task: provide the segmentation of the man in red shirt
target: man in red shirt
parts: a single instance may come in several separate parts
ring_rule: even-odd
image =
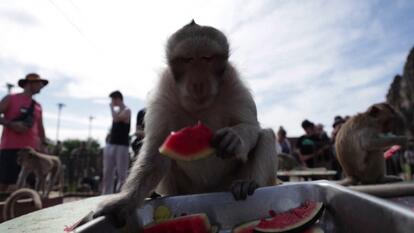
[[[11,191],[15,189],[15,185],[20,171],[20,166],[16,163],[17,153],[20,149],[30,146],[36,150],[40,149],[46,138],[42,118],[42,112],[41,105],[33,99],[33,95],[38,94],[42,88],[48,84],[48,80],[42,79],[37,73],[31,73],[26,75],[25,79],[20,79],[17,84],[25,90],[21,93],[8,95],[1,100],[0,105],[0,123],[3,127],[0,145],[0,192]]]

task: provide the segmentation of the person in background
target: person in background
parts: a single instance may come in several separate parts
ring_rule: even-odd
[[[73,158],[75,166],[73,168],[74,178],[73,182],[74,181],[76,185],[76,188],[80,182],[83,178],[87,176],[87,173],[90,156],[89,158],[89,150],[88,150],[86,142],[82,141],[79,146],[79,147],[72,150],[71,157]]]
[[[331,134],[331,141],[333,158],[332,165],[332,169],[336,171],[337,173],[334,177],[335,180],[339,180],[342,179],[342,168],[337,158],[335,148],[335,142],[336,136],[338,133],[341,127],[345,122],[345,120],[340,116],[335,116],[333,125],[332,126],[333,130]]]
[[[48,80],[42,79],[37,73],[28,73],[25,78],[18,81],[18,86],[24,89],[22,93],[8,95],[1,100],[0,105],[0,114],[4,114],[0,118],[0,124],[4,126],[1,138],[0,147],[0,192],[11,191],[17,188],[15,185],[21,168],[17,163],[17,153],[21,148],[30,147],[38,151],[43,151],[43,146],[46,142],[45,130],[43,125],[41,105],[32,98],[37,94],[48,84]]]
[[[307,167],[312,168],[313,168],[315,164],[314,159],[317,154],[317,143],[319,139],[318,135],[316,134],[315,127],[314,123],[309,121],[310,120],[304,120],[301,125],[305,132],[305,134],[298,138],[297,144],[297,148],[300,160],[304,163],[305,163]]]
[[[126,179],[129,165],[129,156],[128,152],[131,111],[125,104],[123,100],[123,94],[119,91],[114,91],[108,96],[111,98],[110,109],[113,121],[109,136],[109,140],[104,151],[103,160],[103,187],[102,194],[110,194],[114,192],[114,186],[115,182],[114,178],[116,172],[117,178],[116,183],[115,192],[119,192]]]
[[[144,108],[140,110],[137,115],[136,124],[135,134],[134,135],[135,137],[131,144],[132,149],[134,153],[133,159],[135,160],[137,157],[141,147],[142,147],[143,140],[145,135],[144,132],[145,122],[144,124],[144,119],[146,111],[146,109]]]
[[[287,154],[291,154],[292,153],[291,149],[291,145],[288,139],[287,138],[287,133],[285,129],[281,126],[280,127],[277,133],[277,137],[276,150],[278,154],[283,153]]]
[[[334,145],[335,142],[335,139],[338,132],[341,127],[345,122],[345,120],[340,116],[335,116],[333,126],[332,124],[333,130],[331,133],[331,139]]]
[[[329,142],[330,140],[325,130],[324,129],[324,125],[320,123],[315,126],[315,132],[318,136],[322,142]]]
[[[144,119],[146,111],[146,108],[143,108],[138,112],[136,122],[136,129],[135,133],[140,139],[141,141],[144,137],[144,132],[145,124]]]
[[[320,167],[324,167],[328,169],[332,169],[332,159],[333,161],[332,154],[332,146],[331,141],[327,134],[324,130],[324,125],[320,123],[315,126],[315,133],[318,139],[317,142],[316,147],[319,152],[320,155],[316,158],[316,162],[315,166]]]
[[[61,154],[63,150],[63,146],[61,141],[59,139],[56,144],[53,148],[53,149],[52,155],[58,156],[58,158]]]

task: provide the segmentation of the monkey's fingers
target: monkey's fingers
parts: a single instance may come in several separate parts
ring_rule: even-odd
[[[113,212],[112,214],[106,215],[108,216],[110,221],[116,228],[120,228],[126,225],[126,215],[120,214]]]
[[[220,129],[222,130],[218,130],[214,135],[212,139],[211,145],[216,148],[219,148],[221,143],[223,139],[226,135],[227,130],[225,129]]]
[[[232,129],[226,128],[222,129],[217,132],[213,139],[212,144],[216,149],[217,150],[216,154],[218,157],[225,158],[230,158],[235,156],[237,148],[239,147],[241,143],[241,139],[240,138]]]
[[[226,135],[226,132],[224,131],[219,131],[219,132],[215,134],[212,140],[211,144],[216,150],[216,156],[222,158],[228,158],[229,156],[225,149],[226,148],[221,147],[220,143],[221,144],[223,139]]]
[[[232,184],[231,189],[231,191],[235,200],[245,200],[247,197],[247,192],[243,192],[243,181],[236,181]]]
[[[121,211],[116,211],[114,208],[111,212],[111,210],[105,210],[99,209],[101,210],[97,210],[95,214],[94,213],[93,218],[98,218],[96,217],[104,216],[108,218],[110,223],[117,228],[119,228],[123,227],[126,223],[126,215],[122,214]]]
[[[222,148],[226,148],[231,144],[233,140],[233,136],[231,132],[229,131],[227,131],[223,133],[220,139],[219,147]]]
[[[236,153],[237,148],[239,148],[241,144],[241,142],[239,138],[238,137],[234,137],[236,138],[233,138],[232,142],[230,143],[226,149],[227,152],[231,154],[235,155]]]
[[[231,187],[231,191],[233,195],[236,200],[244,200],[246,199],[248,195],[252,195],[257,188],[259,187],[258,184],[254,181],[249,181],[242,180],[233,182]]]
[[[258,182],[252,181],[249,183],[248,194],[249,195],[253,195],[256,189],[260,187],[259,186],[257,183]]]

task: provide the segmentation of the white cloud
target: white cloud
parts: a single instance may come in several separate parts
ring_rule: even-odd
[[[164,47],[168,36],[193,18],[200,24],[216,26],[228,35],[232,54],[231,59],[252,89],[258,105],[259,117],[264,126],[276,127],[283,124],[293,136],[301,133],[300,122],[306,118],[329,125],[336,114],[353,114],[364,109],[370,104],[384,99],[386,89],[395,73],[400,71],[408,49],[406,41],[414,41],[413,33],[399,34],[398,27],[404,27],[403,16],[396,26],[390,27],[389,15],[394,11],[412,6],[412,2],[400,0],[396,6],[386,5],[384,1],[218,1],[161,1],[141,2],[132,0],[116,1],[45,0],[36,2],[27,0],[8,0],[0,2],[0,79],[11,82],[33,69],[52,81],[49,88],[59,84],[50,94],[53,98],[65,100],[78,99],[106,105],[108,92],[119,88],[125,95],[144,100],[164,66]],[[87,112],[71,108],[62,118],[62,135],[76,136],[74,129],[88,126],[87,115],[98,115],[94,123],[100,133],[106,131],[110,122],[109,115],[94,112],[93,107]],[[56,116],[45,106],[50,132],[54,128]],[[85,135],[85,129],[78,134]],[[386,10],[377,10],[384,6]]]

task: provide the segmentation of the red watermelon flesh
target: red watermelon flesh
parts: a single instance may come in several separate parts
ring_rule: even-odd
[[[285,212],[276,214],[274,217],[268,219],[264,219],[256,226],[254,230],[258,232],[299,232],[305,229],[311,225],[316,222],[321,215],[323,211],[324,207],[323,203],[319,202],[311,202],[309,201],[304,203],[298,207]]]
[[[232,230],[232,233],[253,233],[257,232],[253,229],[259,224],[260,220],[256,220],[256,221],[245,223],[241,225],[238,226]],[[317,226],[312,226],[302,231],[297,232],[299,233],[321,233],[325,232],[319,227]]]
[[[391,158],[393,155],[401,149],[401,146],[397,145],[394,145],[385,152],[384,153],[384,158],[387,159]]]
[[[166,220],[159,223],[155,223],[145,226],[143,232],[146,233],[211,233],[211,226],[208,219],[207,215],[200,213],[202,214],[195,214],[179,217],[172,219]]]
[[[214,153],[214,149],[210,145],[213,136],[213,132],[207,127],[200,122],[198,124],[192,127],[187,127],[180,130],[176,132],[172,132],[167,138],[159,149],[160,153],[167,156],[172,158],[178,160],[190,161],[199,159],[204,158]]]
[[[292,232],[305,233],[324,232],[318,227],[311,227],[318,219],[322,213],[324,208],[323,203],[317,202],[306,202],[299,207],[280,213],[275,213],[273,210],[269,211],[271,217],[266,219],[258,220],[245,223],[236,227],[231,231],[234,233],[242,233],[265,232]]]

